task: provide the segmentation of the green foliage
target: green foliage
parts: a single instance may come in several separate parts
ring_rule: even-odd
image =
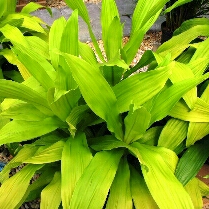
[[[48,52],[47,43],[41,39],[47,39],[48,34],[48,30],[43,28],[41,24],[47,25],[39,18],[33,17],[30,13],[38,9],[44,7],[40,5],[32,2],[25,6],[20,13],[15,13],[16,7],[16,0],[4,0],[6,1],[1,1],[0,6],[0,43],[2,47],[0,49],[0,68],[3,72],[3,76],[8,79],[11,79],[17,81],[22,82],[22,76],[25,80],[29,77],[29,73],[24,66],[17,58],[15,54],[11,52],[12,42],[11,40],[19,42],[23,45],[26,44],[22,36],[28,36],[29,39],[33,39],[32,43],[31,48],[35,48],[38,46],[42,48],[36,51],[40,51],[45,54],[46,50],[42,50],[45,46],[47,49],[47,54]],[[43,45],[39,45],[41,41]],[[37,46],[37,42],[39,43]]]
[[[203,19],[193,20],[199,24],[193,27],[193,21],[186,22],[174,37],[159,48],[157,52],[147,51],[137,65],[133,69],[129,66],[142,41],[145,34],[159,15],[167,1],[161,0],[148,1],[144,0],[138,1],[133,16],[131,36],[129,42],[122,46],[122,36],[123,28],[115,1],[111,0],[103,0],[101,13],[102,33],[106,56],[102,56],[91,27],[89,16],[83,0],[65,0],[74,11],[67,21],[62,17],[54,22],[47,37],[47,33],[44,29],[40,37],[40,29],[35,30],[36,37],[24,36],[21,28],[11,24],[2,25],[0,30],[4,39],[10,42],[11,50],[5,50],[1,52],[8,59],[13,60],[18,67],[24,81],[19,82],[0,79],[0,144],[16,145],[25,141],[29,142],[16,150],[17,155],[8,163],[0,174],[1,189],[0,208],[10,209],[19,207],[23,202],[41,197],[41,208],[88,209],[116,208],[137,209],[155,208],[166,209],[190,209],[202,207],[201,194],[207,195],[209,191],[208,186],[198,182],[195,176],[208,155],[207,150],[208,143],[201,139],[208,136],[209,86],[207,80],[209,76],[207,72],[209,47],[208,40],[209,23]],[[96,50],[96,54],[88,45],[78,40],[78,18],[79,14],[87,24]],[[28,164],[23,169],[12,177],[8,177],[10,170],[23,163]],[[147,72],[132,74],[139,66],[150,65]],[[206,40],[196,44],[190,42],[199,36],[206,36]],[[41,176],[34,182],[29,183],[35,172]],[[23,9],[22,18],[25,12],[31,12],[31,5]],[[204,152],[198,154],[204,147]],[[101,61],[97,61],[97,54]]]

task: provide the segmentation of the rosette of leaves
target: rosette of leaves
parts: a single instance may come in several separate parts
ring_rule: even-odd
[[[145,34],[155,21],[167,1],[159,0],[152,1],[142,0],[138,1],[133,15],[131,35],[128,43],[122,45],[123,28],[115,0],[103,0],[101,14],[102,35],[106,56],[104,57],[101,52],[92,30],[87,10],[82,0],[67,0],[66,2],[74,11],[67,21],[62,17],[54,22],[49,33],[49,40],[43,45],[41,41],[36,47],[32,47],[33,40],[23,34],[13,26],[7,24],[0,30],[12,44],[12,51],[25,70],[23,74],[24,81],[20,83],[2,79],[0,81],[0,96],[2,100],[0,108],[0,144],[30,142],[16,150],[17,155],[8,163],[0,174],[0,180],[2,184],[0,191],[0,206],[6,209],[19,208],[23,202],[41,197],[40,208],[68,208],[72,209],[127,208],[158,208],[165,209],[169,208],[188,209],[202,208],[202,196],[209,193],[208,186],[196,179],[195,175],[207,156],[207,142],[191,146],[187,139],[188,124],[193,122],[190,117],[184,115],[195,112],[196,123],[199,123],[198,114],[202,111],[208,112],[207,87],[203,91],[202,96],[197,95],[197,85],[208,80],[209,75],[206,71],[208,63],[208,39],[198,44],[189,44],[192,40],[201,35],[208,38],[209,32],[209,20],[202,19],[186,23],[173,38],[164,44],[155,52],[147,51],[137,65],[133,69],[129,67],[142,41]],[[78,14],[87,23],[99,62],[93,50],[86,44],[79,41],[78,36]],[[192,148],[194,165],[189,174],[183,169],[185,161],[191,165],[191,155],[186,153],[179,159],[178,154],[187,147]],[[10,169],[24,163],[25,167],[12,177],[9,176]],[[149,68],[147,72],[132,75],[137,69],[149,64]],[[168,116],[170,118],[164,128],[157,123]],[[36,181],[29,183],[35,173],[41,175]],[[181,104],[185,107],[186,111],[181,110],[181,118],[177,114]],[[201,148],[201,153],[196,151]]]
[[[23,8],[20,13],[15,12],[16,8],[16,0],[5,0],[0,2],[0,71],[1,78],[3,77],[14,80],[19,81],[23,81],[22,75],[26,76],[24,79],[28,76],[24,73],[24,69],[19,65],[21,65],[15,55],[10,49],[12,45],[8,38],[3,34],[8,33],[11,37],[16,35],[9,32],[11,31],[4,31],[4,33],[1,30],[4,26],[8,25],[12,26],[22,33],[25,36],[30,36],[30,38],[33,39],[32,43],[36,49],[36,43],[42,42],[44,44],[43,40],[47,40],[48,33],[48,29],[41,26],[41,24],[46,25],[40,18],[30,15],[30,13],[38,9],[44,7],[40,5],[33,2],[30,3]],[[19,73],[17,70],[15,66],[19,66]],[[16,37],[16,42],[21,41]]]

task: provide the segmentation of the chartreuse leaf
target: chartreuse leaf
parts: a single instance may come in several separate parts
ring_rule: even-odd
[[[9,98],[23,100],[21,101],[27,102],[30,104],[32,104],[44,113],[51,115],[52,115],[52,113],[49,107],[48,103],[44,97],[44,94],[42,94],[36,91],[25,85],[24,84],[26,83],[18,83],[13,81],[1,79],[0,82],[0,86],[1,86],[0,90],[0,94],[2,98]]]
[[[18,103],[20,104],[10,106],[9,108],[1,112],[0,115],[6,117],[4,118],[8,118],[18,120],[33,121],[37,121],[42,120],[47,117],[46,115],[41,112],[36,108],[32,105],[27,103]],[[6,101],[8,100],[3,100]],[[4,101],[3,103],[5,103]]]
[[[59,64],[59,56],[61,56],[57,53],[55,53],[55,50],[60,48],[60,44],[64,28],[65,28],[66,22],[66,21],[64,17],[60,17],[60,18],[54,21],[51,27],[49,35],[49,52],[51,60],[51,62],[54,68],[57,69]]]
[[[9,163],[5,165],[4,169],[1,171],[0,176],[0,181],[1,183],[5,181],[5,180],[9,178],[10,169],[18,166],[25,160],[33,156],[37,150],[39,148],[37,147],[33,147],[25,145],[11,161],[9,161]]]
[[[0,144],[10,143],[17,142],[26,141],[43,135],[51,132],[55,130],[59,127],[63,125],[56,117],[49,117],[45,119],[38,121],[28,121],[18,120],[14,120],[6,124],[0,131]]]
[[[78,35],[78,12],[79,11],[75,10],[70,17],[67,22],[62,34],[59,51],[67,53],[77,56],[79,55]],[[62,66],[62,70],[63,72],[57,71],[62,75],[58,75],[57,83],[59,83],[61,87],[64,84],[60,84],[60,82],[64,82],[66,86],[66,89],[64,90],[69,90],[74,89],[78,86],[73,78],[71,71],[69,71],[69,67],[64,58],[60,55],[60,60],[59,64]],[[73,27],[73,31],[72,29]]]
[[[208,196],[209,192],[209,188],[207,184],[206,184],[202,181],[198,179],[199,184],[199,188],[202,196]]]
[[[117,104],[120,112],[124,112],[129,110],[129,107],[132,102],[136,107],[136,108],[143,104],[157,94],[164,86],[171,72],[170,70],[171,70],[172,65],[167,65],[169,66],[159,68],[159,69],[143,73],[136,74],[122,81],[112,88],[116,96],[117,100]]]
[[[78,10],[75,10],[70,17],[67,22],[65,27],[63,31],[62,37],[60,45],[60,50],[61,52],[65,52],[73,55],[78,56],[79,52],[78,51]],[[73,27],[73,31],[72,29]]]
[[[187,64],[196,76],[202,75],[207,68],[208,64],[208,57],[201,57],[203,58],[199,58],[191,62],[190,62]]]
[[[0,4],[0,19],[2,17],[5,12],[7,8],[7,3],[8,5],[7,1],[1,1]]]
[[[178,35],[174,36],[168,41],[166,42],[158,48],[156,52],[163,56],[168,55],[166,54],[171,53],[172,59],[174,59],[180,55],[186,48],[188,48],[190,42],[197,37],[202,35],[203,36],[208,36],[209,34],[209,25],[197,25]]]
[[[174,150],[181,144],[184,139],[186,139],[188,127],[188,123],[184,121],[179,120],[174,118],[171,118],[166,124],[163,129],[160,135],[158,143],[158,146],[162,146],[172,150]]]
[[[195,177],[202,166],[205,162],[209,155],[208,149],[208,145],[209,143],[207,139],[203,139],[205,140],[201,140],[200,143],[197,143],[189,147],[180,159],[178,164],[176,170],[175,174],[179,181],[184,185],[186,185],[191,179]]]
[[[117,170],[119,162],[123,152],[118,150],[112,150],[110,151],[102,151],[97,153],[92,160],[89,165],[85,170],[83,174],[78,182],[76,186],[71,200],[70,209],[80,208],[85,209],[102,209],[108,194],[108,192],[113,181]]]
[[[129,42],[124,46],[124,51],[126,55],[127,63],[128,64],[130,64],[134,57],[140,45],[143,40],[143,37],[147,31],[154,23],[158,17],[161,11],[165,4],[168,0],[157,0],[150,2],[151,1],[141,0],[139,1],[138,1],[135,9],[133,14],[131,34]]]
[[[142,144],[135,142],[131,145],[136,148],[143,158],[144,162],[141,167],[144,178],[150,192],[160,209],[177,208],[194,208],[191,200],[188,194],[181,184],[174,175],[174,171],[178,158],[175,153],[168,149],[161,147],[156,147]]]
[[[40,18],[35,17],[31,17],[31,16],[19,13],[12,13],[14,14],[10,14],[7,16],[7,20],[11,19],[12,21],[12,19],[21,20],[23,19],[24,20],[22,24],[21,23],[21,27],[23,27],[30,30],[40,33],[44,35],[47,35],[46,31],[44,29],[40,24],[40,23],[45,24],[44,22],[40,20]]]
[[[209,124],[207,120],[200,122],[191,122],[189,123],[189,127],[187,135],[187,139],[186,143],[188,147],[189,146],[209,134]],[[209,105],[209,95],[208,97],[209,89],[209,85],[208,85],[201,96],[199,100],[197,101],[198,103],[201,102],[201,105],[204,105],[204,108],[199,107],[199,109],[200,113],[206,115],[204,116],[208,117],[208,113],[205,112],[208,112]],[[197,113],[197,118],[198,116],[198,111]],[[198,104],[195,106],[196,107]],[[194,110],[195,112],[195,109]]]
[[[122,26],[121,26],[119,13],[117,8],[116,3],[114,0],[104,0],[102,3],[101,17],[102,33],[102,37],[104,44],[105,52],[106,50],[107,60],[112,59],[119,55],[119,50],[121,49],[122,41]],[[114,33],[115,34],[114,36],[110,35]]]
[[[7,49],[3,49],[0,54],[4,56],[8,61],[10,63],[14,65],[17,65],[18,68],[20,73],[24,80],[25,80],[31,76],[30,74],[24,65],[19,61],[17,57],[12,51],[13,50]]]
[[[204,101],[209,104],[209,84],[207,84],[207,86],[202,94],[200,98]]]
[[[35,155],[28,159],[24,160],[24,163],[41,164],[53,162],[61,160],[63,148],[64,148],[65,142],[63,141],[59,141],[44,149],[39,151],[35,153]]]
[[[83,19],[86,23],[88,27],[90,35],[90,36],[95,47],[97,53],[99,57],[103,62],[104,60],[104,59],[98,44],[95,36],[92,30],[91,25],[90,18],[88,12],[88,11],[83,0],[75,0],[77,1],[71,0],[67,0],[65,1],[68,6],[72,9],[75,10],[77,9],[78,11],[78,13]]]
[[[27,189],[29,185],[29,183],[34,174],[36,170],[40,169],[43,165],[27,165],[20,171],[13,176],[6,180],[2,185],[0,189],[0,197],[1,195],[0,202],[0,208],[8,209],[15,208],[26,192]]]
[[[183,120],[193,122],[209,122],[209,104],[208,104],[199,98],[198,98],[196,103],[195,104],[193,109],[191,111],[188,107],[183,101],[178,102],[172,109],[169,113],[170,116]]]
[[[41,195],[41,203],[40,207],[43,209],[57,209],[59,206],[61,202],[61,176],[60,172],[56,172],[54,175],[54,177],[50,183],[42,190]]]
[[[13,81],[1,79],[0,82],[0,86],[1,86],[0,90],[0,94],[2,98],[7,98],[18,99],[28,103],[32,104],[44,113],[51,115],[52,115],[52,113],[46,100],[44,97],[44,94],[41,93],[34,90],[27,86],[26,87],[27,84],[30,85],[30,83],[18,83]]]
[[[201,139],[207,135],[209,134],[209,122],[190,122],[189,124],[187,136],[186,146],[188,147],[192,145],[197,141]]]
[[[194,18],[183,22],[179,28],[174,31],[174,34],[175,36],[190,29],[195,26],[200,25],[209,25],[209,21],[208,18],[202,17],[200,18]]]
[[[92,159],[92,155],[88,147],[85,135],[80,133],[73,137],[75,138],[71,137],[66,141],[62,154],[61,163],[61,176],[62,178],[61,183],[61,187],[62,205],[64,209],[68,209],[70,204],[73,193],[75,188],[78,181],[82,175],[85,169],[88,165]]]
[[[166,9],[164,12],[164,13],[168,13],[169,12],[177,7],[178,7],[184,4],[193,1],[191,0],[179,0],[177,1],[171,6],[167,8]]]
[[[131,179],[130,177],[131,188],[132,200],[133,198],[134,205],[136,209],[157,209],[159,208],[150,193],[149,189],[148,189],[143,177],[137,172],[135,168],[131,166]]]
[[[75,136],[75,134],[77,130],[77,128],[76,127],[79,122],[85,117],[87,109],[88,111],[89,109],[90,108],[86,105],[81,105],[74,107],[67,118],[66,119],[67,124],[68,122],[69,127],[70,128],[68,128],[72,136]]]
[[[152,127],[145,132],[145,134],[137,141],[144,144],[156,146],[160,137],[161,132],[163,128],[162,126],[154,126],[156,127]]]
[[[0,30],[6,38],[10,40],[13,44],[18,44],[25,47],[29,47],[29,46],[25,38],[21,32],[18,28],[7,24],[8,25],[3,26],[5,27],[0,28]]]
[[[111,132],[114,132],[117,138],[122,139],[123,137],[122,128],[119,117],[119,112],[116,104],[117,100],[114,93],[112,89],[102,75],[99,69],[95,66],[91,65],[85,61],[77,57],[67,54],[63,54],[69,66],[74,78],[77,83],[84,98],[90,108],[99,116],[107,122],[108,128]]]
[[[117,172],[113,182],[110,189],[110,194],[108,198],[106,209],[122,209],[120,208],[132,209],[132,200],[130,186],[130,172],[128,163],[126,158],[121,158],[120,164],[119,164]]]
[[[30,14],[30,13],[35,11],[39,9],[45,7],[41,5],[34,2],[31,2],[27,4],[27,5],[22,8],[21,13]]]
[[[167,115],[168,115],[171,110],[184,94],[188,92],[191,89],[206,79],[207,79],[208,75],[205,75],[205,76],[190,78],[192,79],[187,79],[173,84],[171,87],[165,88],[163,89],[154,101],[152,107],[150,111],[152,117],[151,122],[151,124],[156,121],[160,120],[166,116]]]
[[[208,50],[209,46],[208,48],[209,42],[209,38],[208,38],[201,43],[199,45],[193,56],[190,61],[191,62],[200,58],[209,58],[209,54]]]
[[[122,45],[122,41],[123,33],[121,24],[119,19],[117,15],[112,21],[112,22],[109,27],[107,40],[106,47],[106,52],[107,58],[108,60],[112,60],[116,58],[120,58],[120,52]],[[114,34],[114,36],[110,35],[113,34]]]
[[[89,45],[85,43],[79,42],[79,53],[82,58],[83,59],[88,62],[90,63],[88,64],[93,64],[97,65],[98,64],[95,54],[93,50]]]
[[[136,31],[143,28],[145,23],[149,22],[150,18],[152,18],[152,16],[153,16],[157,15],[155,14],[162,10],[166,2],[168,2],[168,0],[162,0],[164,1],[159,0],[155,0],[151,2],[145,1],[147,0],[141,0],[143,1],[138,1],[135,9],[133,15],[132,25],[131,34],[132,34]]]
[[[50,59],[49,52],[49,47],[48,43],[44,40],[36,36],[25,36],[25,37],[27,41],[30,46],[31,47],[32,47],[34,51],[40,55],[42,57],[43,57],[48,60]]]
[[[137,140],[143,136],[149,126],[151,116],[149,112],[143,107],[138,108],[135,111],[133,106],[124,120],[125,126],[125,132],[124,141],[129,144],[130,143]]]
[[[31,184],[29,186],[27,192],[29,194],[26,201],[29,199],[31,194],[29,193],[32,193],[37,190],[37,189],[42,188],[51,182],[54,176],[55,170],[54,168],[44,166],[46,167],[42,168],[45,170],[43,171],[42,171],[40,176]]]
[[[126,144],[128,143],[126,143],[115,138],[115,137],[111,135],[107,135],[105,136],[97,137],[88,139],[88,143],[90,144],[91,148],[92,148],[97,151],[106,150],[111,150],[115,148],[127,148],[130,146]]]
[[[182,63],[176,62],[175,61],[175,66],[170,77],[170,81],[171,79],[172,83],[176,83],[183,80],[191,78],[194,78],[194,74],[192,70],[188,67],[189,66]],[[197,98],[197,90],[198,89],[194,88],[192,89],[186,93],[183,97],[185,100],[189,108],[190,107],[192,109]]]
[[[14,0],[7,0],[7,10],[6,8],[7,13],[14,13],[15,11],[17,2]]]
[[[79,15],[83,18],[86,23],[90,22],[90,17],[89,19],[88,11],[86,7],[84,2],[81,0],[73,1],[75,0],[66,0],[66,4],[72,9],[75,10],[77,9],[79,13]]]
[[[190,196],[194,206],[194,208],[201,209],[202,209],[203,205],[203,202],[201,193],[199,187],[199,180],[196,178],[194,178],[186,184],[185,188],[188,193]]]
[[[47,90],[53,87],[54,87],[55,71],[51,64],[45,58],[41,56],[30,48],[18,47],[19,48],[15,47],[12,50],[17,56],[19,60],[27,69],[30,74]]]
[[[76,105],[80,97],[80,92],[78,88],[74,90],[71,90],[62,94],[59,98],[54,98],[54,95],[55,89],[50,89],[48,92],[48,100],[51,108],[54,114],[58,116],[64,122],[69,115],[71,111]]]
[[[107,63],[106,63],[101,67],[100,68],[104,77],[111,86],[115,86],[116,84],[120,82],[124,74],[125,70],[126,68],[127,70],[127,66],[120,67],[118,63],[114,65],[114,64],[109,62]]]

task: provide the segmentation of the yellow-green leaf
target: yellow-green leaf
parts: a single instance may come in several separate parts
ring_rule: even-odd
[[[156,147],[140,144],[135,142],[131,145],[136,148],[143,158],[144,159],[144,163],[141,167],[144,178],[150,192],[158,206],[162,209],[175,208],[188,208],[192,209],[194,208],[190,197],[182,185],[177,179],[174,175],[174,171],[173,168],[175,168],[178,159],[174,152],[165,148],[160,147]]]
[[[88,147],[85,135],[83,134],[79,134],[74,137],[70,137],[66,142],[63,149],[61,161],[61,189],[62,205],[64,209],[68,209],[70,204],[71,199],[75,188],[78,181],[82,175],[85,169],[88,165],[92,159],[92,155]]]
[[[61,202],[61,176],[60,172],[56,172],[53,179],[52,180],[49,185],[48,185],[42,190],[41,195],[41,203],[40,208],[43,209],[57,209],[59,206]]]
[[[30,181],[34,174],[36,170],[40,169],[43,165],[27,165],[20,171],[10,178],[5,181],[2,185],[0,189],[0,208],[9,209],[15,208],[21,200],[24,195],[25,194],[30,182]]]
[[[131,184],[131,192],[135,208],[138,209],[157,209],[159,208],[150,193],[149,189],[148,189],[143,177],[137,172],[135,168],[131,166],[131,176],[130,180]]]
[[[109,195],[106,207],[106,209],[119,209],[123,208],[128,209],[132,209],[132,200],[130,186],[130,172],[128,163],[126,158],[122,158],[119,165],[116,175],[110,189],[110,195]]]
[[[24,163],[40,164],[49,163],[61,160],[63,148],[64,148],[65,142],[63,141],[59,141],[48,147],[47,148],[37,152],[35,155],[28,159],[24,160]]]
[[[117,170],[120,159],[123,153],[118,150],[114,150],[110,151],[102,151],[97,153],[92,160],[89,165],[85,170],[83,174],[77,184],[71,200],[70,209],[80,208],[85,209],[102,209],[108,194],[108,192],[113,181]]]

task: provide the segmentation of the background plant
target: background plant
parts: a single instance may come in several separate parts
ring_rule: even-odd
[[[172,0],[166,3],[166,7],[167,7],[165,11],[166,15],[166,26],[172,33],[178,28],[179,28],[182,23],[187,20],[199,17],[204,16],[209,14],[209,1],[207,0],[187,0],[186,3],[182,1],[183,2],[180,1]]]
[[[133,16],[132,28],[129,42],[123,46],[122,41],[123,28],[115,1],[111,0],[103,0],[101,13],[102,35],[107,58],[103,57],[92,31],[87,10],[82,0],[76,1],[65,1],[74,11],[67,22],[63,17],[55,21],[50,30],[48,42],[37,42],[35,47],[31,38],[22,34],[17,28],[8,24],[1,28],[1,32],[12,44],[11,49],[25,70],[22,74],[24,81],[20,83],[15,81],[0,79],[1,110],[0,137],[0,144],[11,143],[32,142],[21,147],[16,155],[0,174],[2,185],[0,189],[0,206],[6,209],[19,208],[22,203],[36,198],[41,197],[41,208],[89,208],[93,209],[104,208],[180,208],[202,208],[202,195],[208,195],[209,187],[194,177],[207,157],[207,140],[194,139],[197,133],[189,131],[188,126],[194,122],[200,125],[200,117],[205,126],[209,122],[200,113],[208,111],[207,91],[208,87],[207,81],[209,74],[205,73],[208,63],[208,39],[196,44],[191,44],[192,40],[201,35],[208,38],[209,22],[205,19],[197,19],[186,23],[178,30],[173,38],[164,44],[156,52],[146,51],[139,63],[131,70],[129,66],[137,51],[145,34],[155,21],[167,1],[157,0],[150,2],[143,0],[138,1]],[[90,34],[101,62],[98,62],[92,49],[86,44],[78,41],[78,14],[82,17],[88,26]],[[23,163],[27,164],[23,169],[13,176],[9,177],[10,169]],[[135,71],[149,63],[149,70],[143,73],[130,75]],[[29,183],[34,173],[39,173],[40,177],[30,185]],[[197,94],[197,86],[204,81],[201,94]],[[185,162],[189,164],[193,163],[189,171],[184,169]],[[169,120],[164,127],[158,124],[164,119]],[[182,157],[178,157],[188,146],[188,150]],[[194,115],[195,122],[188,115]],[[193,139],[188,139],[190,134]]]

